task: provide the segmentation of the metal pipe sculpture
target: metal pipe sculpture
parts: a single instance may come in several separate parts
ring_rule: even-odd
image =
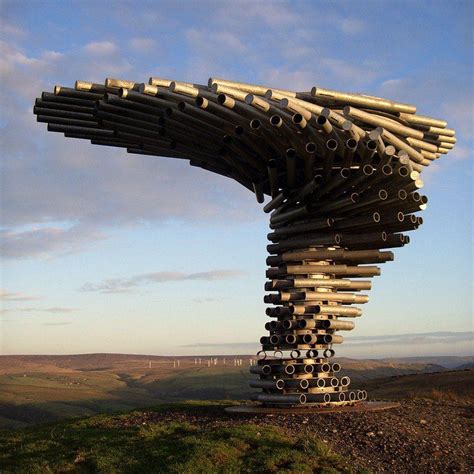
[[[338,331],[352,331],[354,323],[347,319],[361,316],[361,309],[350,305],[367,303],[368,297],[357,292],[371,289],[369,278],[380,274],[379,263],[393,260],[393,253],[385,249],[404,246],[410,239],[404,233],[418,228],[423,220],[415,214],[427,207],[427,197],[419,193],[424,184],[420,177],[422,170],[455,146],[455,133],[445,121],[418,115],[414,106],[367,95],[344,93],[315,87],[306,92],[294,92],[214,78],[210,78],[207,86],[151,77],[148,84],[106,78],[105,85],[77,81],[74,88],[56,86],[53,93],[43,92],[33,108],[38,121],[47,123],[49,131],[62,133],[67,137],[85,139],[95,145],[121,147],[132,153],[186,159],[192,165],[236,180],[256,195],[257,202],[263,203],[266,194],[270,199],[263,208],[270,216],[269,251],[265,303],[272,305],[265,311],[272,320],[264,325],[269,334],[261,337],[262,350],[258,354],[258,362],[250,371],[260,377],[250,385],[263,391],[254,398],[269,407],[332,406],[355,404],[367,398],[366,391],[349,391],[350,379],[346,376],[339,377],[340,364],[331,362],[335,345],[344,342]]]

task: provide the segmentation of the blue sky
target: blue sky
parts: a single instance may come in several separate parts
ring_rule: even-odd
[[[0,6],[2,167],[1,216],[2,253],[0,339],[1,353],[125,352],[163,354],[248,351],[264,332],[263,293],[267,220],[253,196],[238,184],[171,159],[128,155],[123,150],[108,149],[46,133],[45,125],[36,123],[31,111],[35,96],[57,84],[72,85],[76,79],[102,82],[106,76],[146,82],[151,75],[203,84],[213,76],[306,91],[314,85],[377,95],[417,105],[419,113],[444,118],[457,130],[458,142],[455,149],[422,173],[430,205],[423,214],[424,224],[412,237],[411,245],[395,250],[396,262],[385,264],[370,293],[371,301],[337,353],[344,356],[386,356],[472,353],[472,286],[472,2],[448,1],[259,2],[255,1],[146,2],[2,1]],[[409,340],[405,336],[379,345],[357,338],[422,334]]]

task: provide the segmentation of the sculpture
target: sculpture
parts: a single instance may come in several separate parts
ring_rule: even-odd
[[[340,364],[330,362],[335,353],[333,345],[343,343],[343,337],[336,332],[354,329],[354,323],[347,319],[361,316],[361,309],[349,305],[366,303],[369,298],[356,292],[372,288],[368,278],[381,274],[376,264],[393,260],[393,253],[385,249],[404,246],[410,238],[402,233],[418,228],[423,219],[415,214],[426,207],[428,199],[419,192],[423,185],[420,175],[423,169],[455,146],[455,133],[445,121],[417,115],[414,106],[367,95],[343,93],[315,87],[309,92],[295,92],[211,78],[206,86],[151,77],[148,84],[106,78],[105,85],[77,81],[74,88],[56,86],[53,93],[44,92],[33,108],[38,121],[47,123],[49,131],[63,133],[67,137],[85,139],[96,145],[121,147],[132,153],[188,159],[190,164],[236,180],[255,194],[258,202],[263,204],[265,195],[271,198],[263,208],[270,216],[269,251],[265,302],[271,305],[265,312],[271,319],[264,327],[270,333],[261,338],[262,350],[258,354],[258,362],[250,371],[260,377],[250,385],[263,391],[254,397],[266,407],[326,406],[353,405],[367,398],[365,390],[349,390],[350,380],[346,375],[339,378]]]

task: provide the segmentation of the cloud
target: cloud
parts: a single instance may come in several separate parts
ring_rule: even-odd
[[[249,350],[254,350],[258,347],[258,343],[254,342],[235,342],[233,343],[230,342],[226,343],[197,343],[182,345],[179,347],[192,348],[230,348],[228,349],[235,348],[246,348]]]
[[[91,227],[77,226],[73,226],[69,228],[48,227],[24,231],[4,230],[0,230],[0,238],[3,240],[0,248],[0,255],[6,258],[15,258],[38,257],[44,258],[53,256],[51,254],[68,254],[81,251],[87,245],[94,241],[96,242],[105,238],[103,233]]]
[[[449,344],[464,341],[472,341],[474,335],[473,331],[457,332],[442,331],[444,332],[413,333],[392,335],[360,336],[348,336],[345,344],[349,345],[368,344],[398,344],[409,345],[443,343]]]
[[[27,36],[27,32],[23,29],[13,24],[8,22],[4,17],[0,17],[0,34],[6,38],[10,38],[14,37],[17,39]]]
[[[0,288],[0,300],[3,301],[35,301],[40,300],[43,298],[40,296],[30,295],[18,292],[12,292],[5,289]]]
[[[364,32],[366,27],[365,23],[361,20],[356,18],[343,18],[338,21],[338,25],[341,31],[346,34],[353,35],[358,34]]]
[[[224,2],[211,2],[217,24],[222,25],[228,29],[244,30],[247,26],[257,27],[262,30],[266,27],[273,29],[289,28],[301,22],[304,18],[289,4],[282,2],[269,2],[250,0],[237,0],[232,3],[232,11],[229,11],[229,5]]]
[[[72,324],[72,322],[68,321],[70,322],[47,322],[41,324],[44,326],[64,326]]]
[[[216,52],[216,48],[224,52],[224,54],[241,53],[245,52],[247,48],[242,42],[239,37],[232,33],[227,31],[211,31],[207,29],[198,30],[193,28],[186,31],[185,35],[190,47],[195,50],[201,52]]]
[[[143,38],[138,37],[134,38],[130,38],[129,44],[130,48],[138,52],[148,52],[156,48],[156,42],[154,39],[148,38]]]
[[[428,356],[455,354],[460,355],[472,355],[472,340],[474,333],[470,331],[458,332],[444,332],[413,333],[392,335],[360,336],[345,335],[345,341],[342,348],[337,349],[338,356],[362,358],[372,358]],[[244,353],[252,353],[260,349],[256,342],[201,342],[179,346],[185,348],[192,348],[210,352],[229,353],[235,352]]]
[[[122,149],[94,146],[83,140],[65,139],[61,134],[47,133],[45,124],[37,124],[31,110],[35,98],[44,90],[51,90],[53,84],[72,85],[75,78],[102,82],[106,75],[121,77],[132,68],[113,47],[97,43],[90,43],[67,53],[47,50],[31,56],[16,45],[0,41],[0,71],[2,78],[0,97],[3,106],[1,146],[2,150],[2,205],[0,211],[2,244],[1,251],[7,258],[48,257],[82,251],[108,235],[114,228],[164,220],[210,221],[223,218],[232,221],[254,218],[258,211],[251,193],[233,181],[189,166],[185,161],[128,154]],[[94,54],[101,48],[109,55],[100,58]],[[231,203],[221,197],[221,192],[234,197]],[[137,71],[136,80],[146,81],[148,75],[141,77]],[[176,182],[180,183],[182,192],[176,194]]]
[[[237,270],[215,270],[211,271],[194,273],[172,272],[160,272],[140,274],[129,278],[120,278],[108,279],[96,284],[88,282],[83,285],[79,290],[89,292],[114,293],[123,293],[128,292],[137,287],[148,284],[182,281],[216,281],[228,279],[237,278],[244,275],[244,272]]]
[[[197,304],[206,303],[211,303],[224,301],[228,299],[229,298],[223,297],[206,297],[204,298],[193,298],[192,301],[193,302]]]
[[[84,46],[84,51],[89,54],[94,55],[105,56],[113,54],[117,52],[118,48],[116,44],[110,41],[98,41],[94,42],[90,42]]]
[[[54,314],[61,314],[74,312],[79,311],[75,308],[63,307],[51,307],[47,308],[29,307],[25,307],[23,308],[14,308],[4,309],[0,310],[0,314],[13,313],[38,313],[38,312]]]

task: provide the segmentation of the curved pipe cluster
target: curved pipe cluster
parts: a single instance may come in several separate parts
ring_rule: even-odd
[[[250,384],[263,391],[254,397],[263,404],[275,406],[353,404],[367,398],[366,391],[349,391],[349,377],[339,377],[340,365],[332,362],[334,344],[343,343],[343,337],[337,332],[352,330],[355,324],[347,319],[361,316],[361,309],[350,305],[367,303],[368,297],[358,291],[371,289],[369,278],[381,274],[377,263],[393,260],[393,253],[386,249],[404,246],[410,239],[405,233],[420,227],[423,219],[415,214],[426,207],[428,198],[420,193],[423,183],[420,174],[424,168],[448,152],[456,143],[455,133],[445,121],[416,114],[416,107],[368,95],[346,93],[314,87],[310,91],[298,92],[213,78],[205,85],[154,78],[144,84],[108,78],[103,85],[78,80],[73,88],[56,86],[53,93],[45,92],[36,101],[34,109],[38,121],[47,123],[49,131],[63,133],[66,137],[90,140],[93,145],[121,147],[132,153],[188,160],[190,164],[235,180],[254,193],[259,204],[269,197],[263,211],[270,214],[269,252],[265,301],[270,321],[264,326],[269,333],[261,338],[262,350],[251,372],[260,376]]]

